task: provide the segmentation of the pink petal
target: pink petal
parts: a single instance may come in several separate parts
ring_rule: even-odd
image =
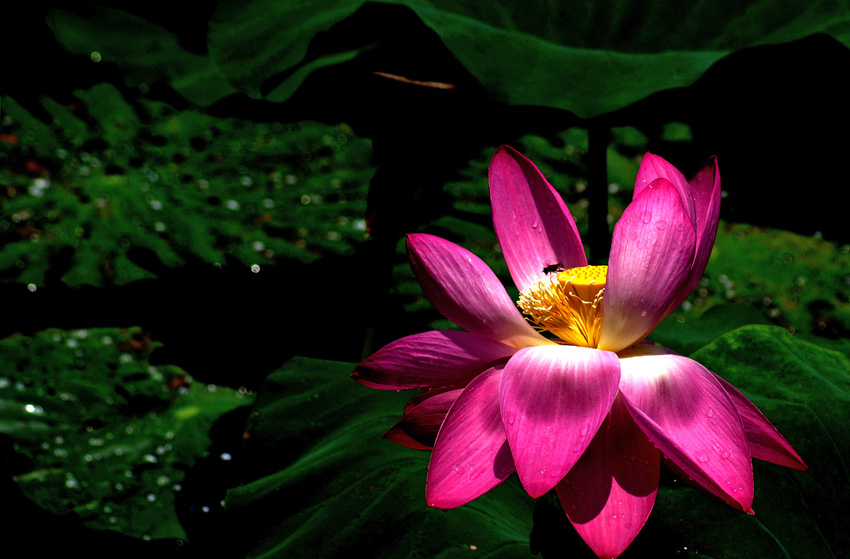
[[[627,208],[615,227],[602,307],[602,322],[599,349],[618,351],[646,337],[652,330],[670,311],[669,307],[688,276],[695,246],[695,232],[677,191],[669,181],[660,177],[641,192]]]
[[[638,347],[620,353],[621,376],[620,389],[632,417],[655,445],[688,476],[705,489],[734,507],[747,512],[751,511],[753,498],[753,473],[749,450],[738,411],[722,385],[712,373],[696,362],[657,346],[642,344]]]
[[[486,368],[494,361],[512,355],[517,349],[492,339],[467,332],[446,330],[442,331],[432,331],[411,335],[392,342],[371,355],[358,366],[351,376],[360,383],[371,388],[394,390],[416,388],[429,388],[452,385],[464,384]]]
[[[498,366],[486,371],[471,381],[452,406],[437,436],[429,466],[426,487],[426,501],[428,505],[441,508],[453,508],[463,505],[485,493],[503,481],[516,470],[507,444],[498,404],[498,393],[503,370]]]
[[[688,183],[683,175],[677,168],[661,157],[651,153],[646,153],[642,159],[637,175],[633,199],[635,199],[658,178],[663,178],[671,183],[679,194],[687,214],[690,218],[692,223],[696,223],[694,201]]]
[[[495,152],[489,167],[490,192],[495,230],[508,267],[515,284],[520,291],[538,280],[547,277],[543,270],[547,266],[560,264],[564,269],[587,265],[585,253],[574,220],[562,199],[532,162],[510,147],[502,146]]]
[[[451,406],[463,390],[456,388],[443,388],[429,391],[417,396],[405,407],[405,416],[384,434],[384,438],[413,449],[432,449],[439,430]]]
[[[455,244],[435,236],[424,234],[412,234],[406,239],[411,265],[429,301],[445,317],[468,331],[518,347],[551,343],[535,331],[523,317],[499,280],[486,264],[471,252]]]
[[[696,242],[695,256],[688,278],[670,307],[670,311],[674,310],[683,301],[688,297],[702,277],[712,250],[716,236],[721,198],[721,187],[719,171],[716,160],[712,158],[688,183],[689,190],[693,200],[695,216]]]
[[[751,456],[766,461],[798,470],[808,470],[807,466],[799,455],[757,407],[743,394],[719,376],[715,375],[717,379],[727,392],[741,417]]]
[[[619,380],[619,367],[616,354],[583,347],[553,345],[527,348],[517,352],[508,362],[503,373],[500,394],[500,405],[507,436],[521,482],[530,496],[537,498],[553,488],[564,476],[582,455],[608,412],[616,394]]]
[[[613,404],[608,416],[582,457],[557,486],[556,491],[566,514],[582,538],[601,559],[618,557],[631,543],[643,527],[654,505],[659,482],[660,454],[632,419],[622,400],[619,396]]]

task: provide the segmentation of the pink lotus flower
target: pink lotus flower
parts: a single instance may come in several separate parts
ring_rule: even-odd
[[[638,170],[633,200],[615,227],[608,266],[588,266],[574,220],[562,200],[533,163],[510,147],[501,147],[492,158],[489,176],[495,231],[520,297],[515,304],[493,272],[476,255],[446,240],[426,234],[409,234],[407,245],[413,269],[433,307],[466,331],[434,331],[408,336],[387,345],[362,362],[351,375],[360,383],[378,389],[428,389],[411,400],[402,419],[384,436],[412,448],[433,449],[426,482],[426,504],[442,508],[458,507],[475,499],[516,472],[525,490],[535,499],[554,488],[571,524],[599,557],[615,558],[631,543],[646,522],[655,501],[661,460],[698,486],[737,509],[752,514],[753,488],[752,457],[797,469],[807,469],[801,458],[766,418],[743,394],[695,361],[643,340],[689,295],[701,277],[715,240],[720,202],[720,180],[716,162],[712,160],[690,181],[663,158],[647,153]]]

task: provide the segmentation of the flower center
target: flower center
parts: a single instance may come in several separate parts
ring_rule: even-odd
[[[517,304],[529,321],[537,330],[550,332],[568,344],[586,347],[597,348],[601,326],[601,304],[606,283],[607,266],[585,266],[550,273],[547,277],[529,286],[521,292]]]

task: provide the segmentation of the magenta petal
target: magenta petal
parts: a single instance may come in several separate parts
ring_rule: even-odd
[[[599,349],[618,351],[646,337],[657,324],[670,312],[669,308],[688,276],[695,246],[695,230],[683,206],[678,192],[666,179],[660,178],[644,190],[627,208],[615,227],[602,308],[602,324]]]
[[[718,223],[721,198],[721,187],[719,171],[716,160],[712,158],[689,182],[690,193],[693,199],[695,213],[697,234],[695,256],[688,278],[670,308],[671,312],[689,296],[702,277],[715,242]]]
[[[750,452],[752,457],[798,470],[804,470],[809,469],[799,455],[765,416],[748,398],[726,381],[715,375],[728,394],[737,409],[742,421]]]
[[[538,280],[546,277],[543,269],[551,265],[559,265],[565,268],[579,267],[587,264],[585,253],[574,220],[562,199],[532,162],[510,147],[502,146],[495,153],[489,166],[489,180],[494,226],[505,259],[515,284],[520,291]]]
[[[718,165],[715,158],[711,158],[695,176],[691,178],[688,184],[694,203],[695,213],[697,222],[696,227],[699,239],[698,244],[698,252],[706,250],[709,254],[715,238],[718,221],[721,196],[721,183]],[[699,249],[702,244],[706,245],[706,249]]]
[[[411,335],[392,342],[371,355],[358,366],[351,376],[363,385],[379,389],[390,389],[431,388],[465,383],[489,366],[493,361],[513,355],[517,348],[468,332],[445,330],[447,331],[432,331]]]
[[[500,281],[485,263],[471,252],[442,238],[425,234],[411,234],[406,238],[411,265],[429,301],[445,317],[468,331],[518,347],[549,343],[538,334],[522,316]]]
[[[631,543],[643,527],[654,505],[659,482],[660,454],[632,419],[622,400],[619,396],[613,404],[608,416],[582,457],[556,487],[557,494],[564,510],[581,537],[599,557],[612,558],[619,556]]]
[[[753,472],[749,449],[738,411],[722,385],[712,373],[693,360],[673,353],[661,347],[645,344],[621,353],[621,375],[620,390],[634,420],[658,448],[687,475],[706,490],[733,506],[747,512],[751,511],[753,498]]]
[[[646,153],[642,159],[637,174],[633,199],[635,199],[658,178],[663,178],[671,183],[679,194],[687,214],[690,218],[692,223],[696,223],[694,201],[688,183],[683,175],[677,168],[661,157],[651,153]]]
[[[439,430],[450,408],[463,390],[451,388],[449,389],[437,389],[426,392],[415,397],[406,407],[404,417],[384,433],[384,438],[413,449],[432,449]]]
[[[462,392],[450,409],[436,439],[428,470],[426,489],[426,501],[428,505],[441,508],[453,508],[463,505],[485,493],[503,481],[515,471],[513,460],[507,443],[498,404],[500,382],[503,371],[501,367],[493,367],[475,378]]]
[[[616,354],[589,348],[553,345],[526,348],[519,351],[509,360],[503,373],[500,394],[501,413],[519,477],[527,492],[535,498],[544,494],[557,484],[582,455],[608,412],[616,394],[619,380],[619,364]]]

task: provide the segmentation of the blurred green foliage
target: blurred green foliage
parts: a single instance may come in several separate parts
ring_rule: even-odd
[[[153,251],[164,269],[179,267],[188,259],[221,264],[229,258],[246,266],[272,264],[283,258],[309,263],[319,254],[345,254],[365,239],[365,198],[372,172],[369,141],[356,137],[348,127],[314,123],[257,123],[231,118],[218,118],[193,110],[176,111],[166,104],[141,97],[131,105],[113,85],[103,84],[76,93],[73,103],[61,104],[47,97],[40,100],[46,121],[42,121],[10,97],[3,100],[3,128],[6,140],[0,143],[0,154],[7,163],[0,167],[3,207],[0,219],[0,277],[41,287],[49,275],[71,286],[121,284],[156,275],[150,264],[134,262],[127,254],[132,247]]]

